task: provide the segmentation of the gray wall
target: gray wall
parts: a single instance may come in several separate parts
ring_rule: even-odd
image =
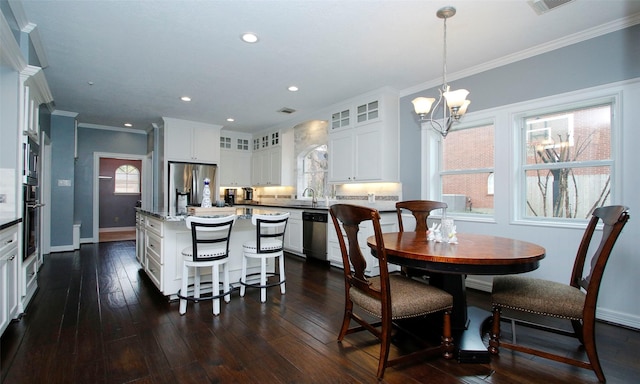
[[[52,160],[51,177],[51,247],[73,245],[74,203],[74,139],[75,117],[52,114],[51,119],[50,135]]]
[[[131,194],[117,194],[114,192],[115,188],[115,171],[122,165],[129,164],[139,169],[141,177],[142,175],[142,161],[113,158],[101,158],[99,166],[99,176],[108,176],[111,178],[103,178],[99,179],[99,228],[110,228],[135,227],[135,209],[137,201],[141,199],[141,193]]]
[[[93,237],[93,190],[94,152],[140,155],[145,155],[147,150],[147,140],[146,133],[133,133],[114,130],[86,128],[79,126],[78,131],[78,157],[75,164],[75,205],[71,205],[74,212],[74,221],[82,223],[80,237],[84,239]]]
[[[629,300],[629,293],[640,291],[640,281],[636,277],[640,268],[636,240],[640,235],[640,226],[633,216],[640,206],[640,173],[636,170],[640,160],[640,133],[637,122],[640,118],[640,46],[640,24],[632,27],[487,71],[452,83],[452,88],[467,88],[470,92],[470,114],[493,108],[490,115],[496,117],[495,133],[496,149],[495,215],[485,221],[467,217],[456,217],[456,225],[460,233],[496,234],[539,244],[546,248],[546,256],[537,270],[530,272],[531,276],[564,283],[568,283],[576,251],[584,230],[584,225],[569,226],[515,221],[512,181],[513,167],[511,163],[513,150],[511,113],[520,111],[527,106],[508,107],[518,103],[571,92],[588,91],[597,86],[616,85],[615,92],[620,92],[617,106],[621,112],[614,117],[617,127],[621,127],[621,144],[615,148],[614,203],[628,205],[632,217],[617,242],[605,273],[599,296],[597,315],[599,319],[640,329],[640,300]],[[411,101],[415,96],[438,95],[434,89],[405,96],[401,98],[401,165],[402,169],[415,169],[420,160],[420,148],[411,143],[420,141],[419,123],[412,110]],[[403,193],[406,199],[420,196],[420,186],[415,180],[417,171],[402,173]],[[491,276],[468,276],[466,280],[467,287],[491,291]],[[419,174],[427,174],[423,168]]]
[[[450,83],[452,89],[464,88],[470,91],[469,98],[471,102],[469,112],[482,110],[609,83],[640,77],[640,24],[629,28],[611,33],[566,47],[470,76]],[[437,97],[439,91],[435,88],[405,96],[400,99],[401,163],[401,181],[403,185],[403,195],[405,199],[420,198],[420,181],[415,167],[420,163],[420,127],[411,102],[415,97],[422,96]]]

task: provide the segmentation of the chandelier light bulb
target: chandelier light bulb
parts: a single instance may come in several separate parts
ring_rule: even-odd
[[[430,110],[433,103],[434,101],[435,103],[435,98],[418,97],[414,99],[413,98],[412,102],[414,106],[415,112],[420,115],[421,114],[425,114],[429,113]]]

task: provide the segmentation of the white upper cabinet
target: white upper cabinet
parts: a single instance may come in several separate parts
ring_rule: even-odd
[[[336,183],[385,182],[397,182],[399,178],[399,135],[398,112],[398,97],[395,93],[387,91],[368,97],[363,97],[360,101],[345,105],[332,113],[328,147],[329,155],[329,182]]]
[[[247,187],[251,186],[251,155],[250,144],[253,137],[249,134],[222,131],[220,137],[221,160],[219,165],[220,173],[220,187]]]
[[[220,131],[222,126],[184,120],[163,117],[164,123],[165,147],[165,156],[167,160],[191,162],[214,163],[220,162]]]
[[[294,156],[293,151],[293,132],[287,132],[275,131],[256,135],[252,141],[254,150],[252,157],[251,177],[252,185],[257,186],[271,186],[292,185]]]

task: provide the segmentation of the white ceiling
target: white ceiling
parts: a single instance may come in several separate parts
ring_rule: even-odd
[[[385,86],[406,92],[436,85],[442,76],[442,20],[436,17],[436,11],[444,5],[456,6],[458,14],[448,21],[448,80],[473,69],[497,64],[544,46],[555,47],[559,39],[616,28],[639,18],[640,4],[638,0],[577,0],[538,16],[525,0],[482,1],[478,0],[432,1],[368,0],[335,1],[285,0],[263,1],[195,1],[191,0],[127,1],[85,0],[48,1],[22,0],[21,4],[28,21],[37,25],[48,63],[45,73],[57,109],[79,113],[78,120],[83,123],[122,127],[125,122],[132,122],[135,128],[145,129],[164,116],[222,125],[231,130],[254,132],[285,122],[298,123],[305,115],[336,103]],[[252,45],[241,42],[240,35],[247,30],[257,33],[261,41]],[[295,109],[296,113],[289,116],[276,111],[284,107]],[[189,95],[194,100],[187,104],[179,101],[181,95]],[[301,89],[294,93],[286,89],[294,84]],[[227,117],[234,117],[236,122],[228,123]]]

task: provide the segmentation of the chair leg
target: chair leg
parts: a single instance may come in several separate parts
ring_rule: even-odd
[[[200,296],[200,291],[201,283],[200,274],[200,270],[197,266],[195,267],[194,268],[194,298],[199,300]]]
[[[443,352],[443,357],[446,359],[452,359],[454,356],[454,347],[451,326],[451,311],[445,311],[443,317],[443,334],[441,344]]]
[[[488,351],[492,354],[495,355],[499,354],[500,338],[500,322],[501,308],[496,306],[493,309],[493,313],[491,333],[490,338]]]
[[[212,267],[212,295],[218,295],[220,291],[219,282],[220,284],[219,269],[219,265],[215,262]],[[220,298],[214,298],[212,308],[213,306],[213,315],[219,315],[220,311]]]
[[[241,283],[246,283],[247,267],[247,257],[243,255],[242,261],[241,274]],[[246,289],[245,285],[244,284],[240,284],[240,297],[244,297]]]
[[[285,285],[285,271],[284,260],[284,256],[283,254],[279,256],[278,255],[279,261],[279,268],[280,282],[281,282],[280,286],[281,294],[284,295],[286,290]]]
[[[228,292],[230,291],[229,284],[229,270],[225,262],[225,263],[221,264],[221,265],[223,269],[223,277],[224,281],[223,282],[223,288],[224,292]],[[228,294],[224,296],[225,303],[229,303],[230,301],[230,294]]]
[[[338,341],[341,342],[344,338],[346,335],[349,328],[350,323],[351,319],[351,315],[353,308],[353,304],[347,297],[346,301],[345,308],[342,325],[338,337]]]
[[[580,327],[583,332],[580,333],[580,339],[583,343],[586,352],[592,369],[596,375],[599,381],[603,383],[607,381],[606,380],[602,368],[600,364],[596,346],[595,331],[595,327],[593,321],[588,321]]]
[[[264,287],[260,288],[261,302],[264,303],[266,302],[266,294],[267,288],[264,288],[266,284],[267,280],[266,275],[266,258],[262,257],[264,258],[261,258],[261,264],[260,281],[260,285]]]
[[[180,295],[186,297],[188,294],[188,275],[189,267],[185,264],[183,264],[183,265],[182,281]],[[187,304],[187,300],[185,299],[180,299],[180,306],[179,311],[180,315],[184,315],[186,312]]]
[[[386,322],[383,318],[383,322],[381,332],[381,339],[379,363],[378,368],[377,375],[378,379],[382,379],[387,365],[390,347],[392,326],[389,318]]]

